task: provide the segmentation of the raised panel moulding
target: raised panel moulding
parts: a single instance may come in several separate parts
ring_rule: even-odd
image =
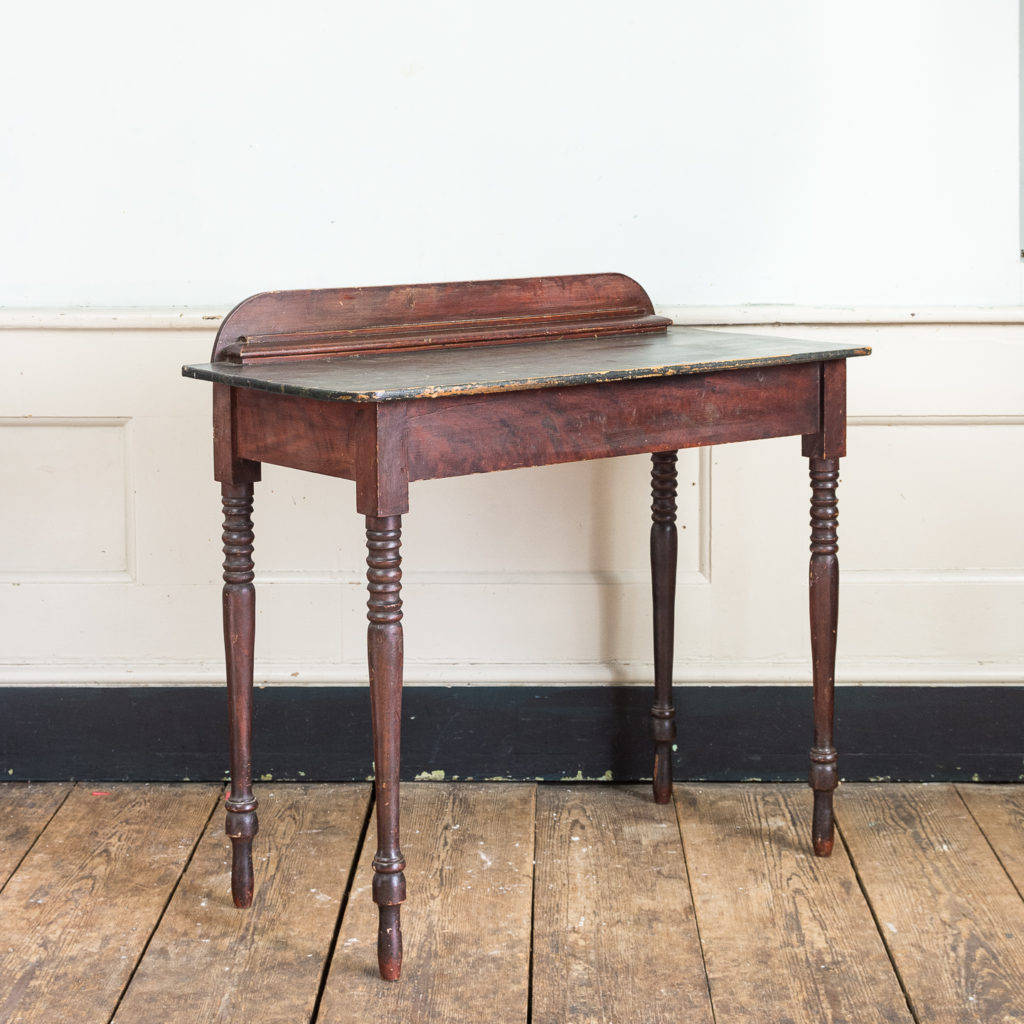
[[[1016,518],[1019,500],[1011,489],[985,508],[985,530],[960,529],[951,510],[957,507],[954,498],[921,500],[890,522],[886,535],[895,547],[908,551],[912,545],[899,535],[900,528],[920,533],[922,524],[912,516],[904,525],[903,518],[921,508],[932,526],[923,536],[934,537],[941,528],[947,540],[937,552],[946,560],[954,559],[957,546],[967,548],[959,553],[961,565],[851,565],[849,543],[842,576],[844,583],[858,586],[881,585],[920,586],[977,584],[1024,585],[1024,552],[1020,549]],[[898,445],[902,430],[920,432],[921,428],[939,431],[1013,428],[1016,444],[994,443],[991,437],[974,438],[963,448],[971,454],[958,469],[959,486],[969,495],[983,493],[984,481],[998,479],[1002,474],[1001,466],[1024,441],[1024,436],[1014,433],[1024,425],[1024,415],[981,415],[849,416],[848,425],[854,431],[864,428],[888,428],[894,431],[893,439]],[[914,459],[904,454],[897,465],[914,464],[918,470],[892,491],[898,491],[897,505],[911,487],[934,486],[938,495],[949,483],[939,470],[944,461],[957,458],[946,437],[941,439],[939,451],[932,455],[937,466],[925,467],[920,456]],[[980,514],[977,500],[970,499],[960,504],[962,515],[972,521]],[[876,506],[883,489],[875,483],[870,489],[872,506]],[[882,460],[865,458],[858,466],[866,470],[878,466]],[[973,486],[964,473],[980,472],[980,479]],[[1008,488],[1020,484],[1012,476],[1003,482]],[[985,545],[991,546],[984,558]],[[852,534],[857,544],[856,527]],[[997,558],[1004,564],[993,564]]]
[[[134,514],[128,438],[130,419],[115,417],[14,417],[0,419],[0,477],[18,484],[6,488],[0,509],[0,535],[7,539],[0,552],[0,582],[91,582],[132,581],[134,574]]]

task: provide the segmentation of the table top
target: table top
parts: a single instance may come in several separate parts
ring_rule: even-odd
[[[725,370],[842,359],[871,353],[869,347],[672,326],[663,334],[633,334],[456,347],[425,351],[374,352],[323,359],[302,359],[244,365],[230,362],[185,365],[181,371],[186,377],[283,394],[329,401],[380,402],[573,386],[607,381],[658,378]]]

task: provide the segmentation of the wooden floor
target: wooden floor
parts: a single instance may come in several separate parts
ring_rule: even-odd
[[[231,907],[218,788],[206,785],[0,785],[0,1023],[140,1024],[397,1022],[677,1024],[891,1024],[1024,1022],[1024,786],[846,785],[837,794],[841,835],[831,860],[809,855],[810,791],[795,785],[689,785],[677,787],[675,805],[655,806],[645,788],[604,785],[422,784],[403,786],[403,847],[408,860],[404,975],[397,984],[379,981],[375,969],[375,910],[371,902],[372,811],[369,785],[263,785],[260,789],[262,831],[257,839],[257,897],[249,912]]]

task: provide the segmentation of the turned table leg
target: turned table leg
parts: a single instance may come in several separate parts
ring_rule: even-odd
[[[812,834],[814,850],[818,856],[827,856],[832,852],[834,836],[833,793],[838,781],[837,752],[833,744],[834,684],[838,607],[839,576],[837,531],[838,523],[837,487],[840,460],[811,457],[809,461],[812,492],[811,507],[811,553],[809,575],[810,617],[813,672],[814,744],[810,752],[810,784],[814,792],[814,804]]]
[[[653,780],[654,799],[658,803],[668,803],[672,794],[672,748],[676,735],[675,712],[672,700],[672,680],[674,637],[674,614],[677,559],[676,497],[677,491],[677,452],[656,452],[652,456],[652,522],[650,540],[653,604],[655,697],[651,712],[652,735],[655,749]]]
[[[253,483],[222,484],[224,527],[223,618],[229,710],[231,784],[226,803],[226,832],[232,843],[232,895],[236,907],[247,907],[252,903],[254,885],[251,849],[253,838],[258,831],[257,804],[252,792],[251,733],[255,620],[255,603],[252,519]]]
[[[387,980],[399,979],[402,959],[402,940],[400,924],[400,907],[406,896],[405,861],[399,846],[399,775],[403,647],[400,556],[401,516],[366,516],[368,582],[368,657],[375,769],[377,851],[374,857],[373,898],[379,909],[378,961],[381,977]]]

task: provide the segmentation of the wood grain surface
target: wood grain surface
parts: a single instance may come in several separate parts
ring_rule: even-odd
[[[844,787],[839,821],[851,855],[917,1019],[924,1024],[1009,1024],[1024,1021],[1024,903],[953,785],[914,786],[906,785],[873,786],[861,784]]]
[[[812,795],[804,785],[690,785],[677,787],[677,821],[650,800],[648,788],[592,785],[538,787],[528,784],[415,784],[406,789],[402,844],[409,861],[410,898],[403,908],[407,954],[401,982],[383,982],[376,972],[376,908],[369,897],[374,834],[365,824],[369,785],[261,785],[264,824],[256,843],[257,894],[251,910],[231,907],[220,786],[77,786],[38,828],[0,897],[0,1021],[138,1024],[251,1024],[514,1022],[708,1022],[708,997],[716,1024],[981,1024],[1020,1024],[1022,898],[1010,880],[1024,845],[1022,786],[881,785],[840,787],[836,851],[828,861],[812,857],[807,830]],[[15,806],[30,787],[0,787]],[[346,869],[358,846],[362,865],[354,875]]]
[[[328,979],[318,1024],[386,1022],[405,1024],[526,1024],[528,1009],[535,791],[532,785],[502,786],[481,783],[469,786],[423,783],[402,786],[402,846],[407,862],[408,898],[401,911],[406,953],[400,981],[384,983],[377,973],[376,950],[377,912],[370,895],[373,843],[366,843]]]
[[[660,378],[697,373],[839,359],[869,354],[870,348],[848,344],[718,332],[672,326],[666,334],[621,335],[564,342],[548,341],[419,352],[371,353],[327,359],[245,364],[223,362],[186,365],[182,371],[186,377],[330,401],[390,401],[580,385],[604,381]]]
[[[677,787],[676,802],[715,1015],[716,1024],[793,1024],[800,1021],[826,1024],[914,1024],[869,911],[861,898],[856,878],[840,841],[829,859],[814,857],[810,844],[811,793],[800,785],[688,786]]]
[[[503,328],[527,327],[520,334],[556,333],[574,321],[600,319],[638,321],[656,329],[670,323],[666,318],[653,316],[652,300],[635,280],[616,273],[364,287],[341,287],[263,292],[241,301],[222,322],[211,359],[244,358],[243,349],[252,357],[265,345],[278,349],[277,356],[332,348],[331,341],[372,340],[379,348],[407,344],[411,335],[424,345],[450,343],[452,334],[489,337]]]
[[[71,783],[5,783],[0,786],[0,890],[34,843],[45,826],[67,796],[71,788]]]
[[[1024,898],[1024,787],[1001,785],[959,785],[957,789],[1019,893]]]
[[[590,787],[543,786],[538,789],[533,964],[532,1024],[617,1024],[621,1022],[712,1024],[712,1014],[677,822],[672,805],[655,805],[649,787]]]
[[[5,936],[0,945],[0,1021],[19,1024],[107,1024],[217,800],[217,788],[206,785],[108,785],[75,787],[0,896],[0,918]]]
[[[260,811],[264,824],[254,847],[256,894],[252,907],[241,911],[232,905],[230,890],[230,850],[220,813],[214,816],[115,1017],[115,1024],[162,1024],[180,1014],[193,1021],[250,1021],[262,1024],[289,1024],[310,1019],[369,806],[370,788],[367,784],[314,785],[281,785],[260,787]]]

